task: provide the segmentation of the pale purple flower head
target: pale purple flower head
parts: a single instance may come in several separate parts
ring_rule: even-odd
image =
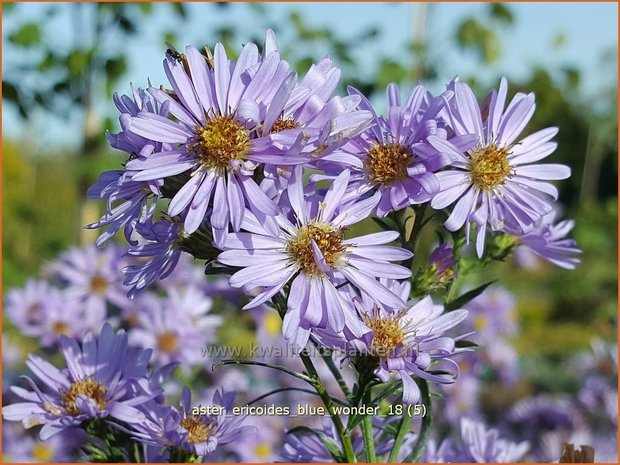
[[[113,418],[130,424],[145,421],[145,416],[135,407],[157,396],[158,391],[153,392],[148,382],[146,370],[151,350],[127,349],[127,336],[122,330],[115,334],[110,325],[105,324],[98,339],[91,332],[84,336],[81,348],[75,340],[64,336],[61,340],[61,350],[68,368],[60,370],[38,356],[31,354],[26,363],[42,384],[40,388],[30,377],[25,377],[32,391],[15,386],[11,390],[25,401],[3,407],[3,417],[10,421],[21,421],[26,428],[43,425],[39,435],[43,441],[59,432],[94,418]]]
[[[452,244],[448,242],[442,242],[433,249],[430,255],[429,260],[434,270],[434,279],[441,282],[447,282],[453,279],[455,275],[455,267],[457,263],[454,257],[454,249]]]
[[[554,211],[545,215],[536,222],[532,230],[526,233],[521,232],[517,229],[507,226],[504,231],[515,236],[518,242],[515,252],[515,256],[520,265],[530,269],[536,268],[537,260],[532,260],[531,255],[545,260],[561,268],[573,270],[580,261],[579,256],[582,252],[577,246],[576,241],[566,237],[575,226],[574,220],[564,220],[554,224],[556,213]]]
[[[29,279],[23,288],[14,288],[9,290],[5,295],[4,308],[5,314],[18,329],[26,336],[39,336],[41,326],[44,322],[49,311],[62,305],[63,301],[60,290],[50,285],[47,281]]]
[[[528,451],[530,447],[529,443],[525,441],[517,443],[501,438],[497,429],[487,429],[483,423],[463,417],[460,424],[461,441],[457,444],[450,441],[449,450],[444,455],[447,462],[482,463],[510,463],[519,462]]]
[[[232,442],[247,434],[254,432],[256,428],[243,425],[245,419],[244,415],[233,415],[231,412],[236,393],[220,390],[216,391],[210,404],[192,405],[190,392],[189,388],[184,388],[179,407],[151,405],[143,407],[145,418],[142,422],[131,424],[132,430],[128,431],[139,441],[153,446],[164,447],[176,447],[203,458],[213,453],[218,447]],[[201,407],[205,408],[204,412],[200,412]]]
[[[330,463],[335,461],[333,457],[320,439],[316,434],[287,432],[282,450],[280,454],[282,459],[287,462],[298,463]],[[384,418],[375,416],[373,419],[373,429],[372,433],[375,440],[375,453],[380,456],[389,453],[393,444],[393,438],[388,438],[382,437],[390,422],[397,421],[396,417],[390,418],[388,417]],[[321,428],[316,430],[336,444],[340,444],[340,439],[334,426],[331,422],[324,421]],[[353,441],[353,448],[356,456],[364,462],[364,444],[362,436],[357,436]],[[403,445],[403,449],[407,450],[410,446],[412,434],[408,434]]]
[[[353,318],[349,318],[344,332],[338,334],[328,331],[317,331],[317,341],[328,347],[338,349],[356,357],[353,363],[366,366],[366,360],[372,361],[376,360],[377,366],[373,373],[383,382],[387,382],[392,373],[402,379],[403,387],[403,403],[414,404],[420,400],[420,391],[412,375],[440,384],[449,384],[454,382],[459,372],[458,366],[450,357],[461,351],[455,347],[455,339],[444,334],[465,319],[467,315],[467,310],[455,310],[444,314],[443,306],[434,304],[429,296],[418,301],[391,307],[379,305],[363,292],[361,298],[355,296],[349,297],[354,303],[357,313]],[[393,292],[399,293],[403,300],[408,300],[410,284],[403,285],[397,281],[383,280],[383,284]]]
[[[493,341],[499,336],[510,336],[515,334],[519,327],[516,312],[516,301],[514,295],[504,288],[498,287],[486,288],[483,293],[464,305],[469,311],[470,318],[468,319],[467,326],[476,332],[482,342],[487,342]]]
[[[290,211],[288,217],[282,214],[277,217],[279,229],[274,232],[268,230],[248,212],[245,217],[243,229],[248,232],[231,233],[223,237],[219,245],[224,251],[217,259],[223,264],[242,268],[230,277],[232,287],[242,287],[248,292],[258,287],[259,293],[245,308],[253,308],[268,300],[290,283],[290,290],[287,303],[288,309],[284,318],[283,331],[287,340],[300,349],[304,347],[313,328],[330,328],[337,333],[344,328],[345,314],[350,309],[335,286],[348,282],[358,288],[362,288],[377,302],[392,306],[403,305],[402,299],[379,282],[377,277],[408,278],[412,271],[389,261],[406,260],[412,256],[411,252],[400,248],[383,245],[398,238],[398,232],[383,232],[347,239],[343,237],[345,229],[369,216],[378,199],[377,195],[361,201],[343,204],[342,200],[349,180],[348,169],[338,176],[324,196],[310,195],[306,198],[303,187],[302,168],[297,167],[287,189]]]
[[[122,263],[122,250],[116,246],[102,250],[93,245],[82,248],[74,247],[63,253],[54,261],[48,264],[45,271],[66,287],[64,291],[68,297],[79,299],[83,302],[86,316],[92,319],[95,324],[101,324],[106,314],[106,307],[108,303],[121,307],[128,303],[121,281],[122,277],[120,270]]]
[[[400,92],[397,84],[390,84],[387,89],[387,97],[388,109],[386,117],[378,115],[368,100],[357,90],[350,87],[349,94],[361,98],[360,108],[369,111],[373,118],[373,125],[359,136],[353,138],[332,154],[321,156],[316,165],[334,175],[346,168],[352,171],[348,190],[351,195],[362,195],[376,191],[380,192],[380,198],[376,210],[378,216],[383,217],[393,210],[400,210],[412,204],[428,202],[439,189],[439,183],[433,172],[446,165],[451,160],[423,141],[431,133],[442,138],[446,138],[446,131],[438,127],[436,118],[443,105],[443,100],[436,98],[421,85],[415,87],[405,103],[401,102]],[[319,179],[326,176],[316,176],[312,179]]]
[[[152,284],[159,279],[164,279],[172,273],[182,253],[179,242],[181,235],[181,229],[177,223],[162,219],[155,222],[140,223],[136,225],[136,230],[144,240],[130,246],[127,252],[129,256],[144,258],[144,262],[127,266],[121,271],[125,276],[124,285],[131,287],[127,294],[131,299],[135,298],[136,294]]]
[[[523,233],[531,231],[535,222],[542,216],[550,212],[558,195],[557,189],[547,181],[564,179],[570,176],[570,170],[567,166],[556,164],[532,164],[552,153],[558,144],[549,141],[557,132],[557,128],[543,129],[517,141],[518,137],[532,117],[535,107],[534,94],[517,93],[506,109],[507,83],[503,77],[498,91],[492,90],[481,108],[468,84],[455,80],[448,87],[455,93],[446,103],[442,115],[455,137],[447,141],[435,136],[428,136],[428,142],[438,150],[453,159],[450,168],[437,174],[440,184],[440,192],[430,201],[433,208],[442,209],[456,203],[445,225],[448,230],[455,231],[466,225],[468,240],[471,223],[476,224],[478,229],[476,247],[478,255],[482,256],[487,225],[494,231],[502,230],[506,225],[514,225]]]
[[[182,367],[187,368],[194,364],[200,363],[202,359],[201,348],[215,339],[215,330],[222,322],[221,317],[209,314],[211,308],[212,300],[197,288],[189,288],[181,292],[171,289],[167,298],[163,299],[149,299],[149,305],[144,306],[141,311],[135,315],[134,325],[129,331],[129,340],[130,344],[142,347],[153,348],[153,361],[160,366],[173,362],[179,362]]]
[[[126,241],[131,242],[131,234],[136,222],[143,222],[153,217],[157,200],[161,194],[160,187],[164,184],[160,178],[147,181],[132,181],[134,172],[122,170],[111,170],[101,173],[97,183],[90,187],[87,194],[90,199],[105,199],[107,211],[99,221],[85,226],[89,229],[108,227],[97,239],[97,245],[102,246],[119,230],[124,229]],[[169,145],[147,139],[127,130],[126,117],[121,117],[120,121],[122,129],[118,134],[106,133],[106,137],[110,146],[128,153],[130,160],[140,155],[147,156],[154,152],[160,152],[164,149],[170,149]],[[136,89],[132,88],[132,96],[113,94],[114,102],[122,115],[136,116],[141,112],[149,113],[163,117],[168,116],[167,104],[160,105],[143,89]]]
[[[44,441],[39,440],[25,433],[22,425],[18,424],[3,422],[2,427],[2,441],[3,447],[2,454],[3,462],[18,463],[74,463],[78,460],[79,447],[86,442],[88,435],[84,430],[76,427],[67,429]]]

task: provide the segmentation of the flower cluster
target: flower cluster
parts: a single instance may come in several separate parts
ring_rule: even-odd
[[[254,430],[255,456],[275,458],[269,428],[253,428],[243,415],[231,415],[235,395],[223,389],[229,384],[279,387],[254,401],[288,390],[309,393],[294,382],[309,383],[327,408],[333,424],[315,430],[292,424],[280,456],[290,461],[365,460],[419,460],[427,437],[425,422],[414,435],[409,426],[421,420],[401,411],[399,422],[354,412],[385,400],[409,408],[431,407],[431,389],[449,393],[460,372],[457,356],[477,345],[467,338],[477,331],[488,352],[466,358],[463,386],[472,388],[459,399],[477,398],[482,367],[489,367],[507,384],[514,383],[516,352],[502,337],[517,332],[510,297],[485,291],[486,284],[457,296],[456,281],[482,263],[503,259],[513,250],[526,250],[562,268],[575,268],[580,251],[567,235],[574,225],[570,220],[552,224],[558,189],[550,182],[567,178],[571,169],[561,164],[536,164],[554,151],[556,127],[522,135],[535,110],[534,94],[516,93],[509,102],[506,78],[480,102],[466,83],[454,78],[438,96],[419,83],[405,97],[395,83],[387,86],[387,111],[382,115],[359,90],[349,87],[345,96],[334,95],[342,73],[327,56],[299,76],[281,56],[273,32],[268,29],[262,49],[248,42],[233,61],[220,43],[203,52],[190,45],[181,53],[168,50],[162,64],[170,86],[131,89],[132,95],[115,96],[121,131],[107,136],[111,146],[127,154],[123,169],[104,172],[87,195],[106,202],[106,214],[87,228],[106,228],[96,243],[101,246],[122,229],[129,246],[123,257],[116,247],[70,251],[46,268],[59,287],[33,282],[7,296],[8,315],[21,330],[49,347],[59,340],[68,369],[60,370],[33,354],[27,364],[45,387],[27,378],[32,392],[16,386],[12,391],[25,401],[4,407],[5,420],[21,420],[27,427],[43,423],[42,439],[76,426],[93,435],[104,433],[128,444],[142,443],[142,459],[176,461],[254,457],[224,446]],[[212,305],[217,293],[253,313],[257,339],[267,345],[290,348],[298,358],[266,354],[263,361],[225,360],[209,352],[209,343],[227,332],[226,316]],[[461,444],[448,439],[426,451],[429,460],[510,462],[523,458],[531,443],[499,439],[499,432],[473,420],[461,420]],[[167,377],[177,364],[190,381],[208,377],[201,358],[226,364],[253,364],[292,376],[294,380],[252,378],[231,370],[219,389],[198,397],[215,410],[196,414],[189,389],[173,386],[180,398],[178,406],[164,403]],[[437,227],[440,240],[425,264],[416,248],[428,223]],[[188,254],[206,263],[206,273],[227,275],[221,288],[187,265]],[[118,459],[117,445],[92,443],[90,455]],[[583,403],[606,402],[598,385],[583,394]],[[106,318],[126,329],[116,332],[106,323],[97,338],[90,332],[77,344],[84,331],[97,329]],[[325,366],[316,368],[308,353],[319,349]],[[454,420],[461,413],[455,403],[444,410]],[[122,269],[128,300],[115,274]],[[336,402],[353,409],[341,414],[333,409]],[[476,238],[470,254],[472,225]],[[299,402],[287,397],[291,409]]]

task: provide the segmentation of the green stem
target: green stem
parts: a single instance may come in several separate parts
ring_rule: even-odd
[[[375,450],[375,446],[374,442],[372,422],[372,416],[368,415],[364,415],[361,425],[364,443],[364,448],[366,456],[367,463],[376,463],[377,461]],[[367,389],[364,395],[364,402],[366,405],[370,405],[371,397],[371,390]]]
[[[395,437],[393,446],[391,450],[388,458],[386,463],[394,463],[397,461],[397,457],[404,440],[406,434],[410,429],[412,418],[407,412],[405,412],[400,422],[398,431]]]
[[[338,383],[339,386],[346,397],[349,398],[351,393],[346,382],[342,376],[340,370],[336,366],[333,359],[332,359],[331,355],[323,355],[323,359],[332,374]]]
[[[308,355],[302,352],[300,355],[302,361],[309,375],[315,381],[313,385],[321,398],[332,420],[341,439],[343,446],[345,458],[348,463],[356,463],[357,461],[355,453],[352,444],[350,432],[346,431],[341,419],[336,413],[332,399],[323,385],[311,359]]]
[[[418,462],[423,453],[430,436],[432,425],[432,406],[429,387],[427,381],[423,379],[419,379],[419,384],[422,396],[422,400],[427,409],[422,419],[422,423],[419,437],[411,453],[403,462]]]

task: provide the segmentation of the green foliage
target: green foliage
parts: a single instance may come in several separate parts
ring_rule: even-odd
[[[35,23],[27,23],[22,25],[18,30],[9,35],[9,41],[14,44],[25,47],[36,45],[40,43],[42,38],[41,33],[39,26]]]

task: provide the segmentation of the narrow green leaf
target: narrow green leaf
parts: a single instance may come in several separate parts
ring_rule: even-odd
[[[498,280],[493,280],[465,293],[460,296],[449,302],[446,302],[445,307],[446,312],[455,310],[461,308],[472,300],[476,297],[483,293],[486,288]]]

